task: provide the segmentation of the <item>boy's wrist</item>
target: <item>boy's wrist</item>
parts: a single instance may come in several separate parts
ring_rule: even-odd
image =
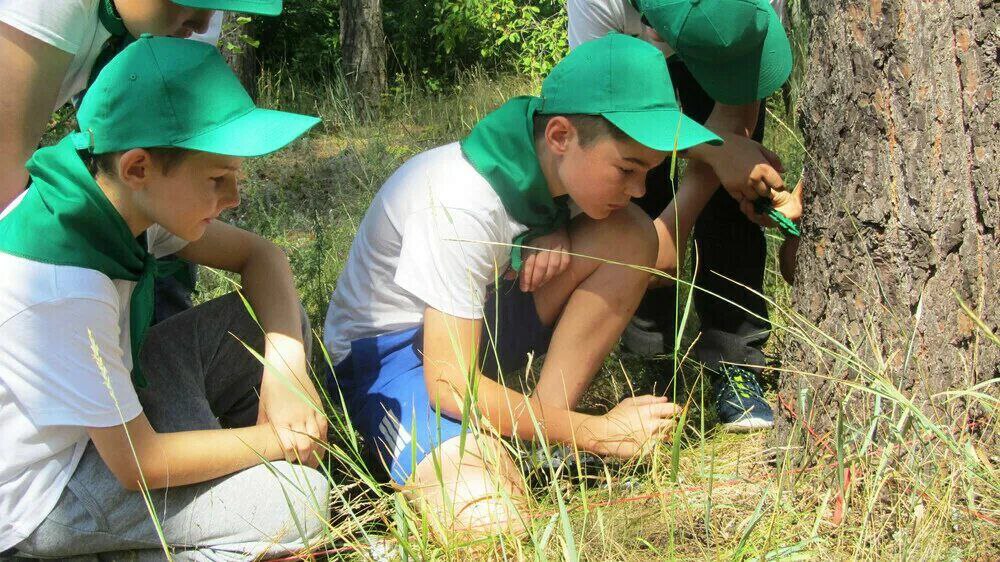
[[[578,425],[574,433],[575,445],[578,449],[593,453],[600,455],[604,454],[600,447],[604,440],[600,437],[602,433],[604,420],[604,416],[586,415],[585,419]]]
[[[258,452],[262,458],[268,461],[276,461],[284,459],[284,452],[274,427],[269,423],[266,422],[245,428],[252,431],[259,448]]]

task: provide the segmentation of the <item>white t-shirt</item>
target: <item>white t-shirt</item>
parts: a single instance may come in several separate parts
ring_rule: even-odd
[[[55,108],[59,109],[72,97],[86,88],[94,63],[110,35],[100,22],[97,9],[100,0],[0,0],[0,21],[74,56],[61,85]],[[222,20],[222,12],[216,12],[206,33],[191,38],[214,44],[218,41]]]
[[[378,192],[360,225],[343,272],[339,278],[326,316],[324,342],[335,365],[348,356],[352,341],[421,325],[427,305],[457,318],[482,319],[487,287],[508,267],[512,238],[528,229],[511,217],[490,185],[463,157],[458,142],[423,152],[409,160],[390,177]]]
[[[133,420],[142,410],[131,382],[130,299],[135,282],[112,280],[95,270],[46,264],[0,253],[0,271],[4,272],[0,292],[0,401],[0,552],[15,546],[33,532],[55,506],[89,441],[86,427],[111,427]],[[155,224],[147,233],[150,249],[158,257],[179,251],[186,243]],[[105,367],[107,379],[99,371],[92,352],[88,331],[93,335]],[[23,200],[24,193],[0,215],[0,220]]]
[[[649,40],[644,36],[641,15],[633,6],[629,0],[568,0],[567,6],[568,18],[568,41],[570,50],[584,42],[602,37],[608,33],[613,31]],[[771,0],[771,4],[779,16],[783,19],[785,0]],[[665,43],[648,41],[669,55],[673,51]]]

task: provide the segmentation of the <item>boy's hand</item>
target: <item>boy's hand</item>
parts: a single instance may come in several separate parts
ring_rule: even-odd
[[[803,184],[801,178],[792,191],[775,191],[770,194],[771,203],[775,210],[779,211],[786,217],[797,224],[801,221],[803,210],[802,202],[803,194]],[[770,217],[756,214],[753,201],[743,200],[740,204],[741,211],[754,223],[771,228],[778,227]]]
[[[300,463],[315,467],[323,453],[323,444],[326,440],[327,430],[327,420],[323,412],[319,395],[308,374],[303,345],[294,339],[280,334],[268,333],[268,353],[264,354],[268,365],[262,378],[258,419],[258,424],[270,424],[275,428],[289,431],[280,431],[278,435],[287,461]]]
[[[317,467],[323,451],[322,443],[326,441],[327,422],[326,417],[318,413],[297,393],[286,387],[283,381],[277,380],[278,375],[265,375],[261,384],[258,424],[270,424],[277,433],[286,461],[299,463],[313,467]],[[317,404],[320,403],[314,388],[310,388],[311,392],[305,394]]]
[[[283,460],[289,463],[293,463],[300,464],[314,468],[318,467],[318,458],[308,452],[297,449],[295,445],[301,437],[298,431],[285,426],[272,425],[262,428],[273,437],[273,443],[277,446],[278,450],[276,454],[270,455],[272,461],[278,461]]]
[[[759,197],[768,197],[770,192],[781,192],[786,189],[780,175],[784,170],[778,155],[764,147],[759,143],[740,134],[723,132],[718,135],[724,139],[724,144],[705,152],[704,161],[711,166],[723,186],[736,201],[741,203],[745,200],[753,200]]]
[[[681,409],[664,397],[645,395],[625,399],[604,415],[592,418],[581,428],[582,437],[588,441],[592,452],[605,456],[614,456],[622,458],[629,458],[636,455],[655,443],[666,441],[675,425],[675,417]]]
[[[527,244],[544,250],[524,250],[525,257],[520,275],[520,290],[524,292],[532,292],[568,269],[571,260],[570,251],[570,237],[565,227],[551,233],[533,239]]]
[[[786,237],[779,251],[779,269],[786,282],[790,285],[794,284],[797,267],[797,253],[801,240],[799,237]],[[785,215],[798,224],[801,219],[802,205],[803,182],[801,178],[792,192],[797,203],[799,216],[795,217]],[[785,214],[785,208],[781,207],[776,207]],[[790,208],[787,212],[794,212],[794,208]]]

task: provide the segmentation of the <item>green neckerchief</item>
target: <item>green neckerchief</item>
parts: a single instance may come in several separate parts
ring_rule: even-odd
[[[92,269],[111,278],[137,282],[130,299],[130,333],[133,383],[142,388],[147,385],[140,368],[139,353],[153,315],[153,289],[158,264],[145,246],[145,236],[135,238],[123,218],[101,190],[76,151],[71,138],[66,136],[58,145],[37,150],[27,165],[32,182],[19,204],[0,223],[0,252],[43,263]]]
[[[539,164],[533,133],[533,116],[540,105],[541,99],[527,96],[513,98],[481,120],[460,144],[463,154],[480,175],[484,177],[496,192],[508,213],[518,222],[529,228],[512,240],[511,267],[519,271],[522,266],[522,246],[535,238],[552,232],[568,223],[569,213],[566,198],[553,199]]]
[[[114,4],[114,0],[99,0],[98,5],[98,15],[100,23],[109,32],[111,36],[105,43],[97,57],[88,79],[88,86],[92,84],[102,69],[134,39],[129,33]]]

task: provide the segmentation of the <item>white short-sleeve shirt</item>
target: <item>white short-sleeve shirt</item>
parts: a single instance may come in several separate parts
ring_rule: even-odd
[[[0,288],[0,397],[0,552],[24,540],[41,523],[55,505],[89,442],[87,428],[117,426],[136,418],[142,411],[131,381],[130,298],[136,283],[111,279],[97,271],[76,267],[50,265],[0,253],[0,269],[4,278]],[[155,224],[146,234],[151,252],[160,257],[179,251],[186,243]],[[100,372],[90,344],[95,343],[106,370]],[[23,193],[0,216],[0,220],[23,200]]]
[[[453,316],[472,319],[482,318],[487,287],[508,267],[512,238],[528,229],[511,217],[490,185],[463,156],[458,142],[420,153],[400,167],[380,189],[360,225],[327,312],[323,340],[335,365],[348,355],[352,341],[417,326],[422,323],[425,308],[429,306]]]
[[[0,21],[22,32],[72,55],[72,60],[62,82],[54,109],[58,109],[68,102],[73,96],[86,89],[93,65],[110,35],[100,22],[98,14],[99,0],[0,0]],[[222,13],[216,11],[207,32],[190,38],[214,44],[218,42],[222,20]]]

